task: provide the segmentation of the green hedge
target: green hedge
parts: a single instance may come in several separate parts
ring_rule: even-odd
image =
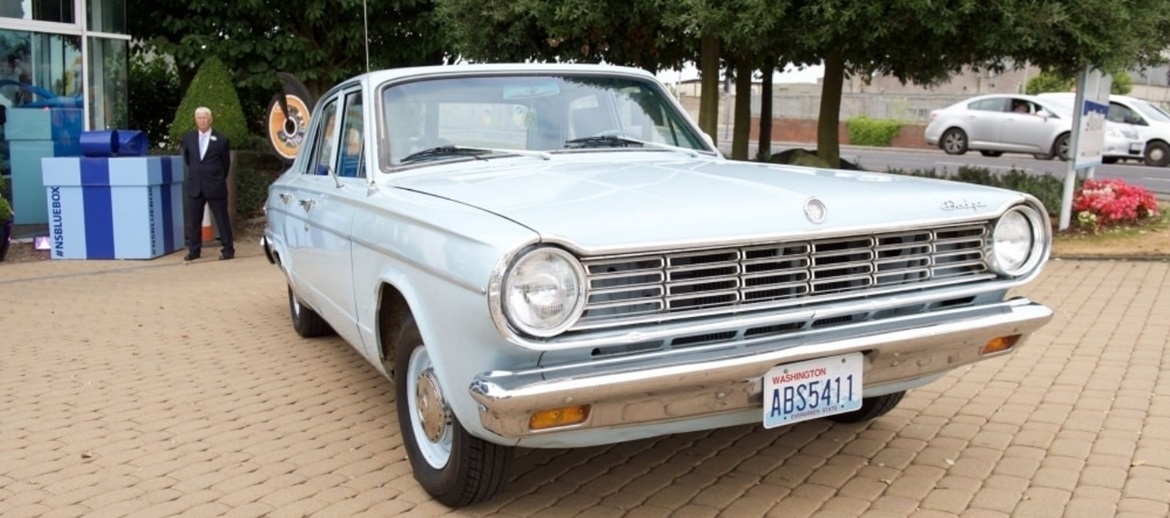
[[[944,170],[940,173],[933,169],[908,171],[895,168],[888,169],[888,173],[949,180],[1009,189],[1030,194],[1042,202],[1051,216],[1058,216],[1063,196],[1064,180],[1049,174],[1039,175],[1031,174],[1014,168],[1003,174],[997,174],[986,168],[963,166],[953,173]],[[1084,179],[1077,177],[1075,188],[1079,189]]]
[[[271,152],[238,151],[236,167],[236,211],[241,219],[248,219],[264,215],[262,209],[267,196],[267,190],[269,186],[285,169],[286,165]]]
[[[900,130],[902,123],[894,120],[882,119],[873,119],[863,116],[850,119],[846,122],[850,143],[854,145],[888,147]]]

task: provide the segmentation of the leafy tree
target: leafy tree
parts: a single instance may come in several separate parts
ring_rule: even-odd
[[[130,57],[129,92],[129,128],[143,131],[152,145],[165,145],[168,141],[168,134],[179,99],[178,80],[174,68],[164,59],[156,57],[150,58],[139,53]]]
[[[818,129],[818,154],[830,163],[839,163],[838,122],[843,81],[847,74],[883,74],[925,85],[936,84],[967,65],[999,70],[1027,62],[1068,76],[1091,64],[1113,71],[1160,60],[1160,52],[1170,44],[1170,12],[1161,0],[1137,0],[1121,3],[1110,0],[1083,0],[1076,2],[1049,0],[1003,0],[993,3],[974,0],[810,0],[794,3],[786,18],[804,30],[794,34],[794,45],[803,53],[811,53],[824,58],[825,73]]]
[[[480,62],[519,62],[531,60],[594,63],[603,62],[642,68],[652,72],[680,66],[683,62],[694,57],[695,40],[664,25],[661,13],[663,0],[638,1],[620,0],[436,0],[436,11],[451,36],[451,51],[465,59]]]
[[[206,107],[211,110],[213,117],[213,126],[219,131],[223,132],[234,146],[238,146],[247,140],[248,132],[238,96],[225,65],[213,55],[204,62],[195,76],[176,112],[169,134],[174,142],[178,142],[186,132],[195,129],[194,113],[197,107]]]
[[[363,4],[368,3],[369,64],[371,69],[442,63],[447,48],[445,35],[433,13],[434,3],[426,0],[238,0],[228,2],[209,2],[202,0],[138,0],[135,4],[135,16],[130,18],[130,33],[147,44],[143,48],[171,56],[177,65],[183,87],[190,81],[196,66],[211,54],[219,57],[233,73],[233,79],[239,87],[262,86],[274,92],[280,88],[275,71],[289,72],[301,79],[313,95],[319,95],[338,82],[366,70]]]

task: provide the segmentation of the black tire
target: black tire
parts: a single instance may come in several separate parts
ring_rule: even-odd
[[[826,418],[832,421],[842,423],[854,423],[872,420],[882,416],[886,414],[896,407],[899,402],[903,399],[906,391],[902,391],[885,395],[866,398],[862,400],[861,408],[855,411],[831,416]]]
[[[1152,141],[1147,144],[1143,157],[1146,165],[1156,167],[1165,167],[1170,164],[1170,146],[1166,142],[1158,141]]]
[[[1051,154],[1063,161],[1067,161],[1070,159],[1071,147],[1070,135],[1066,133],[1057,137],[1051,150]]]
[[[1103,157],[1101,161],[1105,164],[1115,164],[1119,162],[1119,158],[1117,157]]]
[[[323,319],[313,310],[303,305],[289,286],[288,291],[290,314],[294,329],[301,337],[310,338],[322,336],[332,333],[332,329],[327,322]]]
[[[988,157],[999,157],[1003,155],[1003,152],[999,151],[994,151],[984,150],[980,152],[983,156]]]
[[[939,144],[945,153],[952,155],[962,155],[967,152],[969,144],[966,133],[962,130],[958,128],[952,128],[945,131],[940,140]]]
[[[508,477],[513,457],[513,448],[488,442],[471,435],[464,429],[448,406],[431,368],[428,353],[414,319],[407,316],[396,335],[395,372],[396,404],[400,430],[413,471],[414,477],[427,493],[443,504],[455,508],[488,500],[496,494]],[[426,412],[434,421],[428,422],[424,413],[419,411],[420,382],[431,389],[423,391],[438,399],[437,412]],[[430,399],[427,409],[437,400]]]

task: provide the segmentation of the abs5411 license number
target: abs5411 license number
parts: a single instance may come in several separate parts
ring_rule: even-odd
[[[766,429],[857,410],[861,408],[862,394],[863,355],[859,352],[844,355],[829,357],[782,365],[770,369],[764,377],[764,389],[763,422]]]

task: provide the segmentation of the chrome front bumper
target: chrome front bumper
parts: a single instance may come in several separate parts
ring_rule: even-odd
[[[611,365],[593,362],[523,371],[490,371],[477,376],[468,390],[480,406],[480,419],[485,428],[505,438],[513,439],[552,433],[686,420],[762,407],[762,376],[775,365],[854,352],[865,353],[864,376],[865,396],[874,396],[922,385],[959,366],[1009,353],[982,355],[982,347],[995,337],[1030,334],[1052,318],[1051,309],[1022,298],[991,305],[962,308],[906,317],[901,327],[891,331],[876,331],[872,325],[860,324],[829,339],[780,340],[729,349],[716,356],[685,362],[665,360],[655,365]],[[530,415],[535,411],[587,404],[592,406],[586,422],[567,427],[536,431],[528,427]]]

